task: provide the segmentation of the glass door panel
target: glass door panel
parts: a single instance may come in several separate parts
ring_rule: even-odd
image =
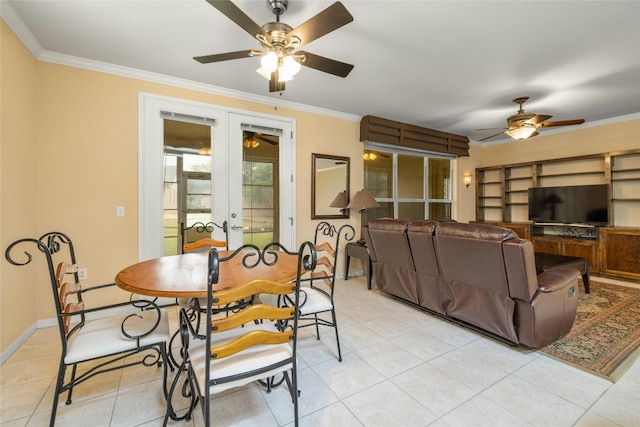
[[[181,223],[189,226],[196,222],[206,223],[212,220],[211,191],[211,176],[212,172],[211,149],[211,126],[173,120],[164,119],[164,247],[163,252],[165,256],[181,253],[180,249],[182,245],[180,229]]]

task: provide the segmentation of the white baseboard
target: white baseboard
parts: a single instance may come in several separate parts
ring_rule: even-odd
[[[1,353],[0,354],[0,365],[4,363],[32,334],[37,330],[38,326],[38,322],[35,322]]]

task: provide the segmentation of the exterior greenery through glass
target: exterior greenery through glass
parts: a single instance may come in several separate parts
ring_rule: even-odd
[[[380,204],[380,208],[374,209],[368,209],[368,220],[386,217],[406,219],[433,219],[442,220],[451,219],[452,205],[452,178],[453,158],[434,154],[409,151],[402,151],[377,147],[373,149],[365,149],[364,153],[365,189],[369,191]]]

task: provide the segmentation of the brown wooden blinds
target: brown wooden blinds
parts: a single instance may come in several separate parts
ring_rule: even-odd
[[[468,137],[435,130],[390,120],[368,115],[362,118],[360,125],[360,140],[381,143],[433,152],[449,154],[459,156],[468,156],[469,145],[469,141]]]

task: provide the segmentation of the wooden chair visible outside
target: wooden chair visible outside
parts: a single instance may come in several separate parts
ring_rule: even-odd
[[[220,225],[214,222],[203,223],[198,221],[190,226],[186,226],[181,222],[181,253],[186,253],[199,250],[207,250],[212,247],[224,249],[228,249],[228,225],[226,220]],[[223,234],[225,240],[215,239],[212,236],[217,229]]]
[[[22,267],[32,261],[31,253],[17,248],[33,243],[45,257],[49,275],[62,347],[50,419],[50,427],[55,424],[59,395],[67,391],[67,405],[72,403],[72,393],[75,387],[98,374],[137,365],[152,366],[163,365],[163,394],[167,396],[166,382],[168,361],[166,344],[169,340],[169,328],[167,312],[151,301],[130,299],[126,294],[127,301],[106,306],[93,306],[85,298],[97,291],[115,286],[111,283],[84,288],[79,281],[78,268],[72,241],[65,233],[49,232],[38,239],[28,238],[16,240],[6,249],[5,256],[9,263]],[[87,314],[97,314],[104,311],[94,320],[87,320]],[[113,315],[113,309],[129,314]],[[67,368],[71,368],[70,376],[66,376]]]
[[[206,331],[201,335],[190,322],[186,309],[180,311],[180,327],[184,359],[180,370],[186,370],[194,399],[188,413],[180,417],[175,414],[167,414],[165,422],[170,415],[173,419],[191,418],[191,412],[199,402],[202,408],[205,425],[210,426],[211,415],[216,411],[211,409],[211,396],[255,381],[266,380],[282,372],[294,406],[293,422],[298,426],[298,397],[296,348],[297,340],[299,292],[302,274],[313,269],[316,261],[316,253],[311,242],[304,242],[297,252],[288,252],[275,242],[261,250],[253,245],[245,245],[228,257],[220,258],[216,249],[211,249],[209,256],[209,271],[206,325]],[[278,269],[278,259],[284,256],[297,256],[298,273],[294,281],[283,283],[257,278],[234,288],[217,291],[213,290],[219,276],[220,264],[227,262],[241,263],[244,268],[250,269],[262,263]],[[228,317],[215,316],[220,305],[230,304],[242,299],[251,299],[260,294],[282,296],[288,299],[288,307],[278,307],[262,304],[253,304],[229,313]],[[172,385],[171,393],[182,388],[176,378]],[[250,254],[237,255],[242,250],[251,250]]]

